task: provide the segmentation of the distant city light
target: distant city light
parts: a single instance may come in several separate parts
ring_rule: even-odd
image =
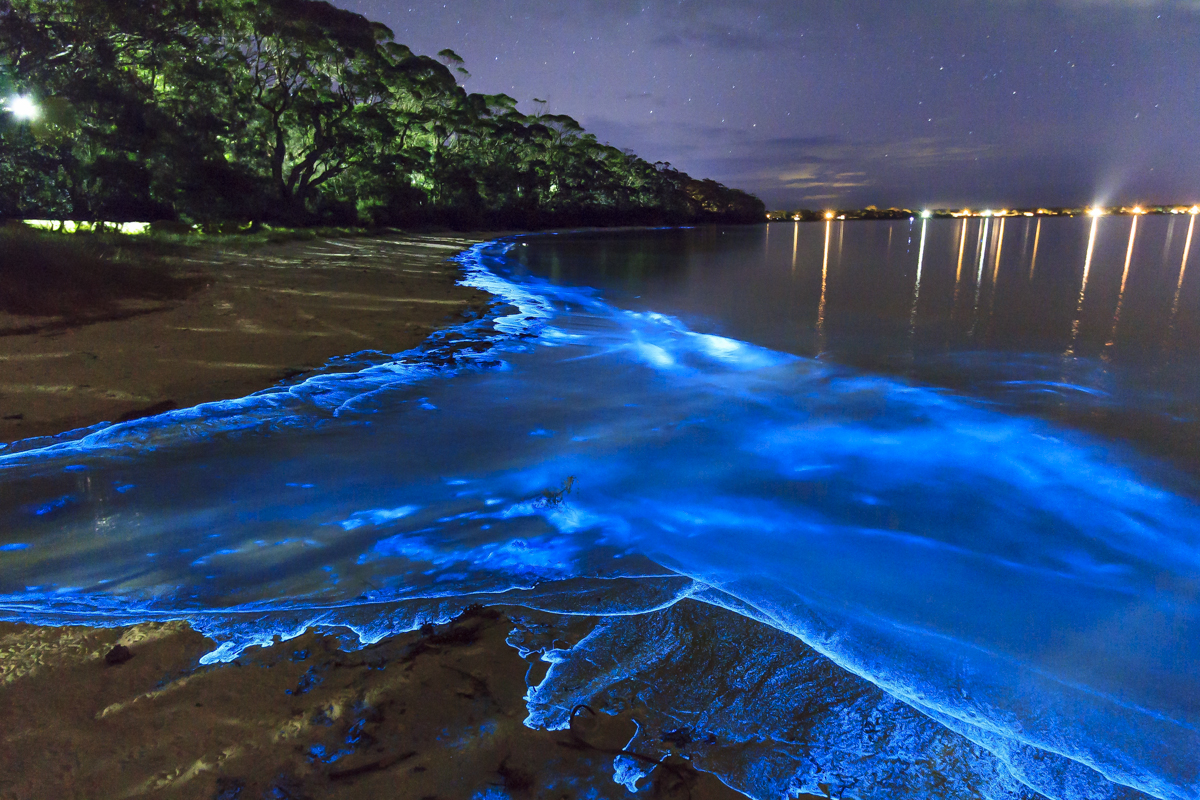
[[[39,108],[32,98],[25,96],[16,96],[11,98],[6,102],[5,107],[17,120],[28,121],[35,120],[39,115]]]
[[[1094,218],[1102,216],[1106,213],[1104,209],[1100,208],[1092,208],[1087,210],[1088,215]]]
[[[986,217],[991,217],[994,213],[990,210],[983,210],[985,211],[981,212],[981,216]]]
[[[1200,206],[1193,206],[1189,211],[1190,214],[1195,215],[1200,214]]]
[[[830,211],[831,212],[826,212],[825,217],[828,220],[832,220],[836,217],[835,216],[834,212]]]
[[[1132,210],[1132,214],[1138,214],[1138,215],[1147,213],[1139,206],[1135,206]]]
[[[921,215],[923,219],[928,219],[932,217],[932,212],[928,210],[924,210]]]

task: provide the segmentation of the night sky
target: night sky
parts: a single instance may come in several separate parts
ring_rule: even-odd
[[[1200,0],[756,0],[445,0],[334,0],[393,28],[399,41],[430,56],[446,46],[463,56],[473,76],[464,82],[468,91],[511,94],[530,112],[533,98],[546,99],[548,112],[572,115],[600,140],[760,195],[771,208],[881,206],[1066,205],[1200,201]]]

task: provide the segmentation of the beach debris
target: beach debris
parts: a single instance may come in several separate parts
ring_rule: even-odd
[[[105,656],[105,661],[108,666],[119,666],[131,660],[134,656],[128,647],[118,644],[113,647]]]
[[[570,494],[577,480],[576,476],[569,476],[563,483],[562,487],[559,490],[549,489],[544,490],[539,501],[539,505],[544,508],[558,508],[564,506],[566,495]]]

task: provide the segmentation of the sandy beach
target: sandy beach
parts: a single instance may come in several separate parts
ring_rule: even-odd
[[[243,396],[326,366],[328,359],[368,350],[396,353],[416,346],[436,329],[485,312],[492,299],[484,293],[456,285],[460,267],[447,259],[487,236],[397,235],[253,245],[221,244],[190,247],[162,259],[161,268],[196,287],[180,300],[124,299],[107,319],[85,323],[58,316],[28,316],[0,312],[0,443],[54,435],[82,427]]]

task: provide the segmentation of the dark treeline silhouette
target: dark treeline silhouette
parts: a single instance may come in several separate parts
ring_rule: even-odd
[[[766,211],[757,198],[600,143],[569,116],[520,112],[509,95],[468,94],[456,81],[463,62],[451,49],[429,58],[395,42],[391,30],[360,15],[312,0],[0,0],[0,98],[30,97],[40,110],[33,121],[0,111],[0,217],[127,221],[174,220],[211,225],[238,220],[290,224],[510,226],[760,222]]]

